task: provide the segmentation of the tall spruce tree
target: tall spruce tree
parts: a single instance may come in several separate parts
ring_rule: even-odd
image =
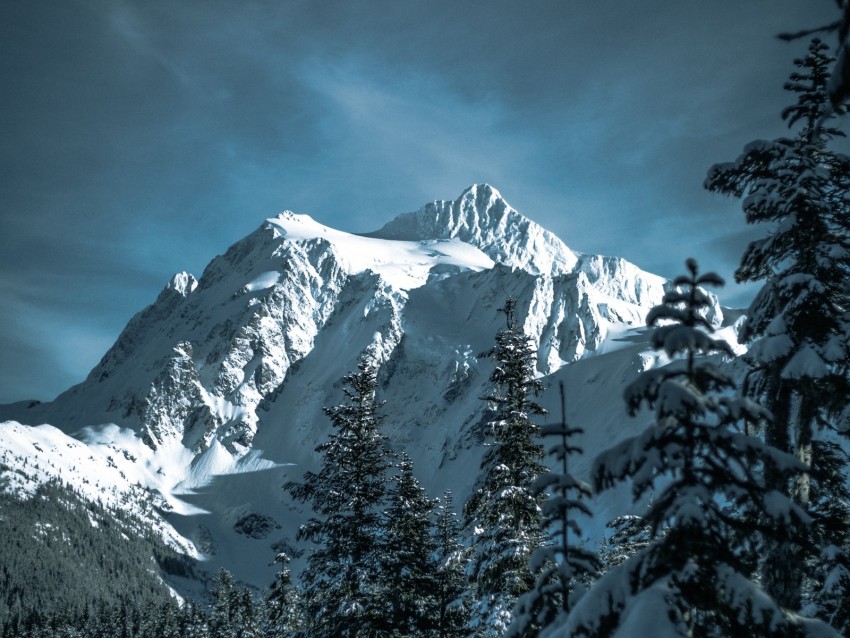
[[[230,572],[222,567],[214,581],[213,598],[209,624],[210,638],[235,638],[240,628],[239,623],[239,608],[241,604],[239,591]],[[157,619],[161,616],[157,613],[153,618]],[[151,632],[156,635],[158,630]]]
[[[406,454],[401,454],[397,474],[392,477],[384,520],[383,549],[381,560],[383,584],[378,593],[386,625],[387,636],[432,636],[437,625],[437,576],[436,545],[432,530],[432,520],[435,504],[427,495],[414,476],[412,462]]]
[[[289,636],[294,634],[302,628],[301,609],[301,600],[297,589],[293,581],[289,566],[290,558],[286,553],[279,553],[274,560],[280,567],[266,599],[266,623],[270,634],[274,636]]]
[[[316,515],[300,528],[296,538],[314,542],[302,579],[306,628],[299,634],[311,638],[351,638],[377,635],[384,625],[377,597],[382,573],[381,560],[382,511],[385,503],[387,472],[392,463],[385,439],[379,429],[381,420],[375,395],[377,385],[375,364],[364,358],[358,364],[358,370],[344,377],[346,403],[325,409],[334,429],[328,440],[315,448],[322,456],[322,465],[318,472],[306,471],[302,483],[288,482],[285,487],[296,500],[310,503]]]
[[[542,436],[558,437],[558,442],[549,449],[549,453],[560,465],[560,471],[541,474],[535,483],[535,490],[548,495],[543,507],[543,523],[548,535],[545,543],[532,554],[529,567],[536,576],[536,587],[520,598],[515,610],[515,618],[507,633],[509,637],[533,637],[550,627],[562,624],[568,615],[574,595],[584,593],[584,583],[589,581],[598,573],[599,562],[595,554],[582,545],[570,539],[570,532],[578,542],[582,533],[576,518],[577,514],[591,517],[591,512],[584,500],[591,495],[590,487],[570,473],[568,462],[570,456],[584,451],[570,440],[584,432],[581,428],[569,426],[566,421],[564,386],[560,383],[562,423],[542,426]]]
[[[601,578],[572,611],[564,636],[646,635],[649,627],[656,636],[792,636],[812,631],[811,635],[835,635],[822,623],[797,619],[763,592],[752,576],[756,566],[750,558],[758,551],[741,551],[741,544],[759,550],[764,536],[782,537],[808,522],[808,515],[783,494],[766,485],[761,470],[772,465],[777,473],[793,474],[806,468],[797,459],[739,431],[741,422],[755,423],[769,416],[764,409],[748,399],[736,396],[732,379],[713,362],[697,355],[733,355],[728,344],[711,336],[712,326],[703,318],[710,299],[701,286],[723,284],[715,273],[699,274],[695,260],[686,261],[688,275],[676,278],[660,305],[650,311],[646,323],[653,328],[652,345],[675,361],[666,366],[647,370],[625,389],[625,400],[632,416],[645,406],[654,410],[654,420],[643,433],[625,440],[597,457],[593,470],[595,489],[603,490],[631,478],[635,501],[654,490],[656,495],[643,519],[654,535],[650,544]]]
[[[796,133],[794,137],[752,142],[735,162],[712,166],[705,184],[709,190],[741,198],[747,223],[769,225],[767,236],[749,243],[735,276],[738,281],[764,282],[752,303],[740,333],[740,342],[750,344],[747,358],[753,369],[753,383],[748,384],[749,396],[766,406],[774,415],[764,435],[768,444],[797,456],[816,471],[821,461],[814,452],[818,426],[833,427],[836,415],[846,410],[850,393],[847,376],[850,359],[850,331],[848,325],[850,278],[850,207],[846,194],[850,185],[850,158],[829,148],[832,140],[845,134],[830,124],[829,84],[831,59],[827,46],[815,38],[805,58],[794,61],[797,67],[784,88],[797,95],[796,103],[784,110],[781,116]],[[763,578],[767,591],[788,609],[800,609],[807,552],[817,549],[814,543],[777,545],[766,563]],[[800,474],[792,484],[767,468],[769,486],[790,493],[803,508],[810,504],[810,474]]]
[[[478,479],[473,492],[465,507],[465,525],[473,534],[473,556],[471,564],[471,581],[476,592],[471,627],[474,636],[502,636],[511,622],[513,608],[518,598],[533,588],[535,579],[528,565],[529,558],[545,539],[541,509],[545,496],[534,489],[536,479],[548,470],[543,463],[544,448],[538,441],[541,429],[531,420],[532,416],[545,414],[545,410],[533,399],[544,389],[534,375],[535,352],[529,340],[517,323],[515,315],[516,300],[508,299],[503,309],[507,326],[497,334],[495,347],[488,354],[498,362],[490,378],[494,391],[483,398],[493,406],[495,413],[489,424],[489,441],[482,460]]]
[[[462,543],[460,526],[454,508],[452,490],[446,490],[442,501],[437,507],[437,513],[434,528],[437,567],[435,576],[436,582],[436,635],[440,638],[460,638],[467,635],[467,629],[470,619],[470,604],[466,572],[470,557],[470,550]]]

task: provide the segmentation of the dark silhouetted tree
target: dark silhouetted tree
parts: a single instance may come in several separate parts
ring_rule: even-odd
[[[436,503],[430,499],[413,474],[412,462],[406,454],[401,454],[397,473],[392,477],[384,520],[382,562],[382,586],[378,594],[384,613],[388,635],[409,636],[432,636],[437,623],[437,549],[432,528],[432,519]]]
[[[441,638],[460,638],[467,635],[467,630],[470,619],[470,599],[466,574],[470,559],[470,550],[462,543],[460,526],[454,509],[452,491],[446,490],[442,501],[437,507],[437,514],[434,529],[436,549],[436,630],[435,635]]]
[[[287,554],[281,553],[276,556],[275,561],[280,567],[270,588],[266,601],[266,614],[268,630],[273,636],[287,636],[292,635],[300,629],[302,624],[301,611],[302,602],[297,589],[293,581],[289,566],[290,560]]]
[[[296,500],[310,503],[316,515],[299,529],[297,537],[314,543],[302,579],[305,614],[303,635],[313,638],[350,638],[375,635],[384,625],[377,596],[382,574],[382,513],[386,495],[387,471],[391,465],[391,456],[386,447],[386,439],[379,430],[381,420],[375,395],[377,385],[375,365],[364,358],[358,363],[358,370],[344,377],[346,403],[325,409],[334,429],[328,440],[315,449],[322,455],[322,465],[318,472],[306,471],[302,483],[290,482],[285,486]]]
[[[488,354],[498,363],[490,378],[495,390],[484,398],[493,406],[495,412],[489,424],[489,439],[474,490],[465,507],[465,522],[473,537],[473,556],[471,566],[471,581],[475,589],[472,628],[474,636],[502,636],[510,623],[514,606],[519,597],[533,588],[535,579],[528,565],[529,558],[545,539],[541,509],[545,496],[533,488],[537,477],[548,471],[543,462],[545,448],[537,441],[541,430],[531,419],[546,412],[533,400],[542,390],[542,385],[535,377],[535,350],[515,320],[515,300],[509,298],[503,309],[507,326],[496,335],[496,345]]]
[[[581,428],[571,427],[566,422],[564,387],[560,384],[562,418],[561,423],[543,426],[542,436],[557,437],[558,442],[549,449],[549,453],[560,465],[560,471],[541,474],[535,482],[535,490],[548,496],[542,507],[544,528],[547,532],[547,540],[532,554],[529,566],[537,578],[534,589],[520,597],[515,610],[515,618],[506,635],[519,638],[537,636],[546,628],[562,624],[568,616],[573,599],[584,593],[584,585],[598,573],[599,565],[596,555],[581,544],[581,529],[576,519],[578,514],[590,517],[591,513],[584,501],[591,495],[590,487],[570,473],[568,463],[570,455],[582,453],[582,449],[570,440],[584,432]]]

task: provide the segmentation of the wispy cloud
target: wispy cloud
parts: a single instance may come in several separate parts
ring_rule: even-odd
[[[350,59],[310,60],[300,67],[298,76],[312,92],[319,118],[319,137],[316,154],[321,157],[321,172],[335,181],[334,190],[348,188],[353,197],[349,211],[361,211],[358,220],[348,219],[364,231],[377,221],[367,217],[376,213],[385,219],[395,201],[408,205],[424,202],[439,196],[455,196],[466,186],[476,181],[504,183],[534,157],[538,141],[522,134],[508,109],[492,96],[471,100],[456,93],[438,78],[415,73],[397,74],[369,60]],[[390,196],[380,208],[375,211],[374,202],[382,194]],[[373,202],[370,207],[360,193]]]
[[[46,306],[26,301],[3,287],[4,302],[0,310],[0,323],[5,329],[0,334],[0,347],[7,362],[2,368],[3,382],[0,386],[0,404],[28,399],[50,400],[73,384],[81,382],[110,346],[114,336],[85,322],[75,321],[72,317],[57,311],[57,306]]]

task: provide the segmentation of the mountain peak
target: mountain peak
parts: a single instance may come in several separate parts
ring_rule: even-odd
[[[400,215],[380,229],[367,235],[374,238],[414,241],[448,239],[457,238],[478,248],[496,262],[525,270],[531,273],[556,275],[572,272],[577,262],[577,256],[555,235],[516,211],[494,186],[485,183],[471,185],[455,201],[435,200],[417,211]]]
[[[498,189],[487,183],[482,183],[478,184],[472,184],[462,192],[460,199],[478,200],[479,198],[489,200],[504,199],[504,198]]]

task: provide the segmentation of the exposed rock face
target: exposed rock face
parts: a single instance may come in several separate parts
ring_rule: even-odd
[[[193,353],[192,343],[183,340],[174,347],[172,356],[164,365],[163,369],[151,386],[147,395],[142,403],[143,407],[141,418],[143,426],[143,440],[154,448],[168,439],[181,439],[184,445],[192,449],[205,449],[220,423],[204,400],[205,391],[201,383],[192,357]]]
[[[271,517],[266,515],[250,512],[240,517],[234,525],[234,530],[238,533],[254,539],[263,539],[276,530],[281,529],[281,526]]]

